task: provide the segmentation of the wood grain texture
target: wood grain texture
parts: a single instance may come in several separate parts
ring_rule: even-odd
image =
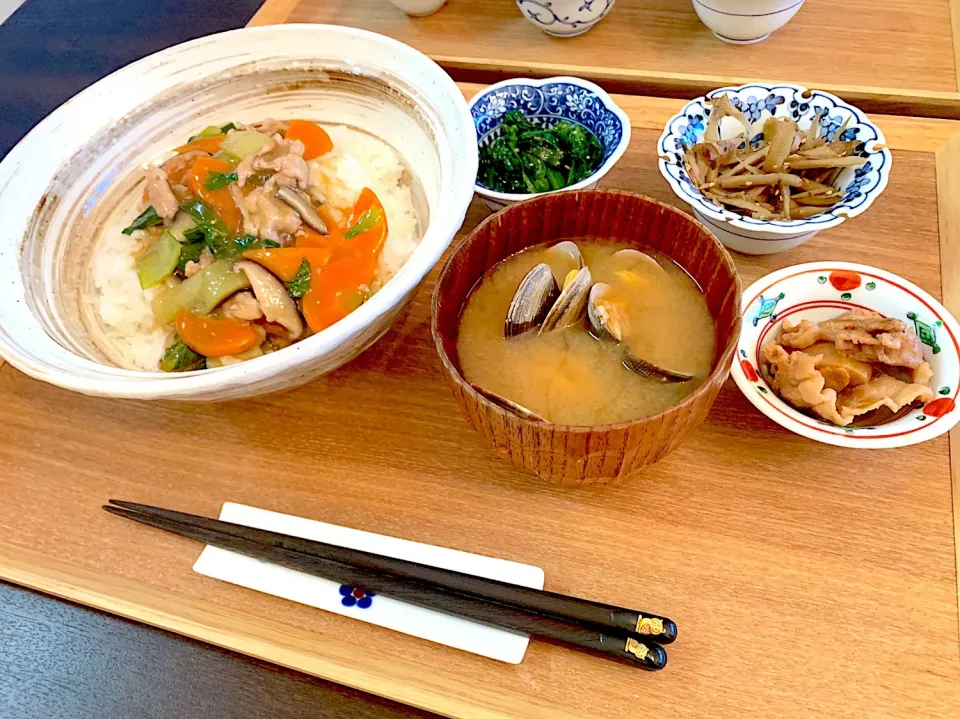
[[[707,421],[677,450],[635,479],[595,491],[545,486],[501,461],[461,417],[429,335],[429,305],[436,269],[407,314],[375,347],[341,370],[292,393],[250,401],[207,406],[117,401],[77,396],[26,378],[7,365],[0,373],[0,575],[19,583],[451,716],[623,716],[624,707],[665,717],[828,715],[832,717],[954,716],[960,714],[956,564],[947,438],[915,447],[862,453],[815,444],[782,430],[754,410],[730,381],[725,385]],[[98,509],[107,497],[122,497],[214,516],[223,501],[237,501],[330,522],[535,564],[545,569],[548,589],[644,608],[674,617],[681,629],[667,669],[654,677],[535,641],[521,665],[508,666],[195,575],[189,570],[200,549],[189,541],[117,520]],[[816,259],[864,261],[896,272],[941,298],[936,159],[925,129],[911,151],[908,118],[882,118],[883,131],[898,136],[890,185],[869,211],[783,255],[735,258],[744,283],[783,266]],[[633,143],[603,184],[679,204],[657,171],[653,147],[670,101],[618,100],[633,116]],[[489,214],[475,202],[464,225],[467,231]],[[952,123],[922,123],[945,136]]]
[[[960,205],[956,200],[960,195],[960,135],[955,135],[936,153],[938,202],[940,207],[939,216],[940,248],[941,255],[943,304],[954,316],[960,316]],[[955,552],[958,576],[960,576],[960,429],[953,429],[949,435],[954,511]],[[960,602],[960,588],[958,588],[958,602]]]
[[[741,285],[732,260],[717,239],[690,215],[666,204],[622,192],[599,191],[552,194],[510,207],[484,221],[457,246],[441,272],[433,300],[432,334],[455,396],[471,425],[487,438],[499,454],[519,468],[535,474],[550,483],[575,486],[599,486],[614,483],[653,464],[678,446],[706,417],[727,377],[739,334]],[[491,267],[501,260],[531,246],[573,237],[599,237],[633,245],[651,247],[674,259],[691,274],[703,290],[717,329],[717,351],[713,370],[703,385],[681,403],[655,416],[626,423],[590,428],[560,426],[523,418],[496,405],[473,390],[459,372],[456,345],[460,313],[472,288]]]
[[[512,76],[544,77],[571,74],[597,81],[610,91],[690,98],[720,86],[764,79],[797,82],[832,91],[872,112],[898,112],[946,117],[960,117],[960,98],[954,57],[956,52],[950,0],[919,0],[910,4],[894,0],[854,0],[842,4],[827,0],[808,0],[793,20],[763,43],[738,47],[719,41],[698,19],[689,0],[619,0],[606,19],[581,37],[558,39],[544,34],[523,17],[514,3],[507,0],[452,0],[434,15],[413,19],[385,0],[302,0],[284,17],[291,0],[266,0],[269,21],[258,17],[253,22],[319,22],[354,26],[383,33],[414,46],[434,58],[459,80],[489,82]]]
[[[3,716],[19,719],[48,719],[55,717],[74,719],[166,719],[170,717],[203,717],[207,719],[277,719],[282,716],[303,719],[388,719],[431,716],[407,706],[392,703],[270,664],[220,649],[0,582],[0,705]]]

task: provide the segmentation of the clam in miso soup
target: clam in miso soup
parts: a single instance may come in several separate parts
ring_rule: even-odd
[[[467,300],[460,321],[457,349],[463,377],[486,396],[519,413],[533,415],[556,424],[588,426],[624,422],[659,413],[693,393],[709,376],[715,355],[715,326],[698,285],[681,267],[662,254],[594,239],[580,239],[530,248],[501,261],[484,275]]]

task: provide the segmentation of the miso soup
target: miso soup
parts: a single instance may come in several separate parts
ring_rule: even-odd
[[[704,382],[711,371],[715,352],[715,327],[701,290],[685,270],[663,254],[595,239],[579,239],[550,246],[537,246],[508,257],[489,270],[470,294],[461,316],[457,348],[463,378],[485,392],[507,400],[552,423],[585,426],[623,422],[652,415],[682,401]],[[514,319],[528,293],[544,309],[528,324],[506,322],[509,311]],[[556,282],[548,298],[534,291],[518,293],[519,285],[544,282]],[[539,273],[530,271],[545,262],[553,272],[538,267]],[[567,311],[559,325],[555,318]],[[643,371],[651,365],[657,374]]]

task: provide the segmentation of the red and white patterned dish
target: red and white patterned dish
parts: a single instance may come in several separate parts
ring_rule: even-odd
[[[743,328],[731,374],[740,389],[755,407],[781,426],[805,437],[836,446],[863,448],[887,448],[911,445],[934,438],[950,430],[960,419],[960,410],[956,408],[960,383],[960,325],[936,299],[915,285],[889,272],[860,264],[828,261],[791,266],[767,275],[743,291]],[[758,370],[763,347],[778,336],[782,322],[787,319],[796,322],[802,319],[821,322],[853,308],[866,308],[904,321],[914,326],[924,345],[924,358],[933,370],[932,387],[937,396],[935,400],[892,422],[874,427],[838,427],[803,414],[779,399]]]

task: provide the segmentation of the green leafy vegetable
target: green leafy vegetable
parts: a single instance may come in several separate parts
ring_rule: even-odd
[[[154,226],[162,223],[163,221],[159,216],[152,205],[144,210],[130,225],[122,230],[122,234],[131,235],[134,231]]]
[[[372,207],[364,212],[353,226],[348,229],[343,238],[348,240],[372,229],[380,218],[381,214],[380,208],[376,207]]]
[[[480,149],[479,179],[487,187],[495,191],[515,193],[537,193],[561,189],[576,183],[590,176],[603,161],[603,148],[595,135],[581,126],[564,120],[549,128],[538,126],[516,109],[505,114],[499,138]]]
[[[237,126],[232,122],[230,122],[220,128],[222,134],[227,134],[231,130],[236,130]]]
[[[188,140],[189,143],[197,139],[212,137],[216,137],[225,134],[226,130],[224,130],[220,127],[212,125],[206,127],[197,134],[192,136]]]
[[[208,246],[215,257],[231,257],[237,254],[233,245],[227,226],[218,213],[205,203],[196,199],[191,199],[181,205],[181,209],[196,221],[196,227],[188,229],[183,233],[185,241],[189,243],[195,243],[201,240]]]
[[[222,173],[214,171],[209,171],[204,184],[205,189],[212,192],[226,188],[230,184],[238,181],[238,175],[236,172],[228,173]]]
[[[187,264],[189,261],[198,262],[201,254],[206,246],[205,242],[202,241],[198,242],[188,242],[181,245],[180,257],[176,269],[176,273],[184,278]]]
[[[176,286],[167,289],[155,296],[151,302],[152,309],[157,323],[162,326],[171,323],[180,309],[186,309],[202,315],[208,314],[229,296],[242,289],[249,287],[250,283],[245,273],[233,271],[234,262],[227,260],[217,260]]]
[[[165,350],[159,362],[159,367],[162,371],[169,372],[180,372],[200,369],[205,366],[205,358],[191,349],[178,337],[176,341]]]
[[[136,270],[141,287],[146,289],[156,286],[172,275],[177,268],[181,252],[181,245],[170,232],[164,232],[158,240],[145,252],[136,258]]]
[[[309,289],[310,284],[311,268],[309,261],[304,257],[295,276],[292,280],[285,282],[291,296],[295,298],[300,298],[304,296]]]

